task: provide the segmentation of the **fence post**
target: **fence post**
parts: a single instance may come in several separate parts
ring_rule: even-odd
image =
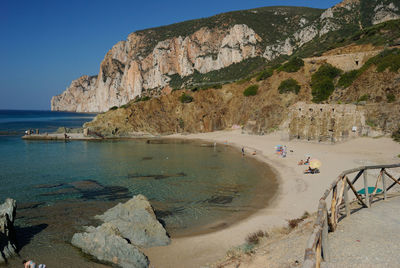
[[[386,186],[385,177],[384,170],[386,169],[382,169],[381,171],[382,181],[382,185],[384,197],[384,199],[385,201],[387,197]]]
[[[349,202],[348,191],[347,180],[343,180],[343,182],[345,185],[344,192],[344,196],[345,206],[346,216],[349,217],[350,215],[350,207]]]
[[[369,199],[368,183],[367,178],[367,170],[364,170],[363,176],[364,180],[365,197],[366,204],[369,209],[371,205]]]
[[[324,212],[325,216],[325,219],[323,224],[322,237],[322,248],[323,260],[326,262],[330,261],[329,260],[329,251],[328,232],[328,212],[326,206],[326,202],[325,204]]]

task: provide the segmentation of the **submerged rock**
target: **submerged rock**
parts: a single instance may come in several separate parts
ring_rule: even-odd
[[[94,217],[101,220],[105,223],[98,227],[87,227],[86,232],[74,234],[71,243],[75,246],[81,248],[83,252],[91,255],[102,261],[111,262],[122,267],[148,267],[149,263],[146,256],[140,252],[139,247],[148,247],[169,245],[170,241],[166,231],[157,219],[149,202],[145,196],[141,195],[137,195],[124,204],[120,203],[116,206],[108,210],[102,215]]]
[[[0,205],[0,263],[6,262],[8,258],[16,254],[16,235],[14,227],[14,221],[16,213],[16,201],[12,199],[8,198],[4,203]]]

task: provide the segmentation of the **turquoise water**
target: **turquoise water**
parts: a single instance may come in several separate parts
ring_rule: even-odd
[[[18,203],[37,202],[42,206],[51,206],[61,202],[73,201],[82,204],[89,201],[123,201],[137,194],[143,194],[150,200],[158,216],[164,221],[169,232],[178,234],[195,228],[206,232],[205,227],[222,219],[229,219],[253,212],[257,209],[265,206],[276,190],[276,184],[269,169],[254,160],[242,156],[235,150],[224,145],[208,146],[193,142],[172,141],[153,144],[147,144],[145,140],[95,141],[25,141],[12,131],[21,132],[28,128],[39,128],[41,132],[55,130],[60,126],[79,127],[94,115],[68,113],[0,111],[0,133],[9,133],[13,135],[0,135],[0,200],[10,197],[16,199]]]

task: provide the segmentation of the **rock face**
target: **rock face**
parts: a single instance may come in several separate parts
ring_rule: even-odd
[[[151,247],[168,245],[171,239],[167,236],[166,231],[157,219],[149,202],[143,195],[138,195],[122,205],[121,203],[105,212],[103,215],[96,216],[96,218],[101,220],[110,225],[115,226],[123,237],[129,239],[131,243],[141,247]]]
[[[13,223],[14,223],[16,212],[16,201],[8,198],[4,203],[0,205],[0,264],[5,262],[10,257],[16,254],[16,235]]]
[[[102,261],[111,262],[122,267],[148,267],[149,262],[147,258],[139,249],[140,247],[144,248],[156,246],[164,246],[170,244],[170,239],[165,230],[157,219],[150,204],[146,198],[141,195],[137,195],[126,203],[118,205],[110,209],[103,214],[95,217],[105,222],[100,227],[87,227],[86,232],[74,234],[71,243],[75,246],[81,248],[83,252],[92,255]]]
[[[324,11],[311,9],[297,13],[295,8],[274,7],[267,10],[257,9],[219,15],[202,21],[194,21],[137,32],[130,34],[127,39],[116,44],[106,55],[101,64],[98,76],[83,76],[75,81],[61,94],[52,98],[51,109],[58,111],[103,112],[114,106],[122,106],[139,95],[157,96],[171,90],[170,85],[173,81],[174,76],[181,79],[193,76],[199,76],[257,57],[262,57],[267,61],[271,61],[283,55],[291,55],[305,44],[330,32],[347,28],[354,32],[354,28],[360,28],[388,20],[399,18],[399,0],[388,1],[346,0]],[[200,28],[196,26],[198,23],[205,26]],[[256,15],[264,11],[263,16]],[[307,11],[309,16],[303,15]]]
[[[178,36],[158,42],[151,53],[145,57],[138,57],[138,49],[137,44],[144,42],[143,37],[135,33],[131,34],[126,41],[120,42],[109,51],[101,64],[99,75],[94,77],[84,76],[72,82],[69,88],[62,94],[52,98],[51,103],[52,110],[60,110],[86,112],[98,112],[107,111],[110,107],[125,104],[143,93],[150,95],[157,95],[161,89],[167,86],[171,75],[188,76],[195,72],[204,73],[223,68],[248,58],[255,57],[260,54],[256,44],[262,40],[254,31],[245,25],[235,25],[227,30],[202,28],[188,36]]]
[[[148,267],[149,263],[147,258],[136,246],[131,244],[125,239],[121,237],[118,230],[112,225],[106,223],[96,228],[92,227],[87,228],[85,233],[78,233],[73,236],[71,243],[76,246],[82,249],[82,251],[95,257],[101,261],[111,262],[122,267],[132,268],[131,267],[137,268]]]

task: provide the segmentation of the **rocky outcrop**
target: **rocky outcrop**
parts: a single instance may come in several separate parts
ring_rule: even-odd
[[[167,235],[166,231],[156,217],[151,206],[146,197],[142,195],[138,195],[122,205],[121,203],[105,212],[103,215],[96,216],[96,218],[101,220],[106,223],[117,228],[121,236],[128,239],[133,244],[142,247],[149,247],[169,245],[170,239]]]
[[[92,227],[88,227],[84,233],[78,233],[73,236],[71,243],[75,246],[79,247],[84,252],[95,257],[101,261],[110,262],[121,267],[132,268],[143,268],[148,267],[149,263],[147,258],[136,246],[131,244],[125,238],[121,237],[118,229],[114,225],[106,223],[96,228]]]
[[[376,6],[374,10],[375,14],[373,18],[373,24],[378,24],[383,22],[400,18],[400,16],[398,13],[399,9],[392,1],[390,4],[386,5],[382,2]]]
[[[16,254],[16,235],[14,227],[14,223],[16,212],[16,201],[8,198],[4,203],[0,205],[0,264],[6,262],[8,258]]]
[[[146,197],[142,195],[137,195],[127,202],[116,206],[108,210],[102,215],[95,217],[105,222],[99,227],[87,227],[84,233],[75,233],[71,242],[74,246],[81,248],[83,252],[91,255],[102,261],[110,262],[121,267],[148,267],[149,262],[146,256],[139,249],[156,246],[164,246],[170,244],[170,239],[162,225],[157,219],[151,206]]]

